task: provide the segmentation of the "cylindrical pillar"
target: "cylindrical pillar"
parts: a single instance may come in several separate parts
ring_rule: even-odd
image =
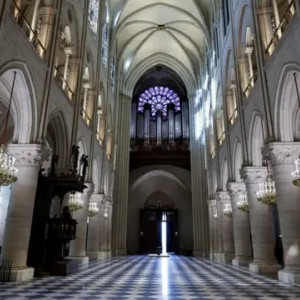
[[[88,233],[87,244],[87,256],[88,256],[90,260],[99,260],[101,257],[99,249],[100,232],[101,220],[103,218],[101,209],[102,203],[104,196],[104,194],[92,194],[91,197],[90,201],[96,202],[99,209],[99,210],[98,214],[94,216],[90,216],[89,219]]]
[[[279,271],[280,267],[276,262],[274,249],[275,247],[275,234],[273,224],[272,209],[265,204],[258,201],[256,194],[259,188],[259,183],[266,181],[267,170],[266,167],[244,167],[242,170],[242,175],[245,182],[248,197],[250,222],[253,251],[253,262],[249,265],[249,269],[253,272],[258,273],[274,273]]]
[[[250,231],[249,214],[238,209],[237,206],[237,202],[239,199],[239,197],[245,193],[245,183],[228,182],[228,187],[230,194],[232,207],[233,229],[234,243],[235,253],[235,257],[231,263],[236,266],[241,265],[248,265],[252,260],[252,249]]]
[[[294,169],[294,161],[298,158],[300,151],[300,143],[293,143],[285,142],[283,143],[271,143],[263,149],[264,158],[265,157],[270,160],[272,164],[273,178],[275,182],[276,190],[276,197],[283,245],[284,253],[285,268],[281,271],[278,272],[279,280],[287,283],[300,284],[300,223],[300,192],[299,187],[293,185],[292,180],[291,173]]]
[[[33,213],[35,201],[35,196],[39,171],[43,157],[43,150],[41,146],[36,144],[12,144],[8,146],[8,152],[16,158],[15,166],[18,170],[18,180],[12,185],[11,190],[10,201],[8,207],[1,258],[4,260],[11,260],[12,262],[11,281],[25,281],[33,278],[34,270],[33,268],[28,268],[26,264],[27,262],[28,249],[30,238]]]
[[[88,208],[89,204],[89,200],[93,190],[93,185],[90,183],[84,183],[87,187],[81,195],[81,198],[83,202],[83,208],[74,212],[73,217],[77,222],[76,239],[71,241],[70,244],[69,258],[79,261],[79,263],[83,264],[87,264],[89,262],[89,258],[86,255],[86,246],[87,226]]]
[[[226,216],[223,214],[225,206],[231,206],[231,200],[230,196],[228,192],[218,192],[217,194],[220,201],[221,207],[220,215],[221,214],[222,214],[221,225],[223,246],[223,250],[222,261],[225,262],[231,263],[234,258],[235,254],[234,248],[233,229],[233,223],[232,216]]]

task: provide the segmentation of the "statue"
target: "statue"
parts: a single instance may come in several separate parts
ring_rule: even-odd
[[[76,173],[78,164],[79,152],[79,146],[73,145],[72,148],[71,160],[73,169],[74,171],[74,173]]]
[[[81,157],[80,161],[80,165],[82,166],[81,176],[81,180],[84,181],[88,165],[88,156],[84,154]]]

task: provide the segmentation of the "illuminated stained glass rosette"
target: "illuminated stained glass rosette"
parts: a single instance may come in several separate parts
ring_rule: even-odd
[[[145,104],[151,104],[151,118],[155,118],[158,111],[161,111],[164,119],[167,119],[168,110],[167,109],[168,104],[174,104],[174,108],[175,112],[179,112],[181,109],[180,99],[178,95],[173,90],[163,86],[156,86],[150,88],[146,90],[140,95],[138,105],[138,112],[143,113]]]

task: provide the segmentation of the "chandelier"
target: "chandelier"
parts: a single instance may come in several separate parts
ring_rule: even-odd
[[[88,215],[90,217],[92,217],[98,214],[99,213],[99,209],[97,203],[95,201],[91,201],[89,204]]]
[[[232,207],[230,202],[226,202],[224,205],[223,212],[224,215],[230,218],[231,216],[232,218]]]
[[[16,71],[14,71],[14,75],[13,80],[12,87],[10,95],[9,103],[5,119],[5,125],[3,131],[2,141],[2,145],[0,147],[0,186],[4,186],[9,185],[17,180],[17,172],[18,172],[14,165],[15,161],[15,160],[12,155],[7,154],[5,148],[7,132],[8,122],[11,106],[13,91],[15,83],[16,75]]]
[[[256,192],[257,200],[263,203],[272,207],[273,206],[276,204],[276,194],[275,183],[269,171],[268,169],[268,171],[265,182],[260,183],[259,187],[259,191]]]
[[[213,214],[214,219],[218,219],[218,212],[216,207],[213,207],[213,212],[212,210]]]
[[[298,159],[294,161],[295,166],[295,170],[291,173],[293,178],[293,184],[299,187],[300,187],[300,158],[298,158]]]
[[[69,196],[69,208],[71,212],[73,212],[79,210],[79,209],[83,208],[83,200],[81,198],[80,194],[75,192],[71,192]]]
[[[245,193],[244,193],[240,195],[238,200],[237,203],[237,208],[242,211],[244,212],[248,212],[249,210],[249,206],[247,198],[247,194]]]

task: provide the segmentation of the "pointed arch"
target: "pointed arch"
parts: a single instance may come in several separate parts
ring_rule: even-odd
[[[17,143],[30,143],[35,140],[37,127],[37,113],[36,96],[33,81],[27,65],[25,63],[17,61],[12,61],[2,66],[0,70],[0,101],[6,106],[8,106],[10,95],[12,88],[13,76],[13,72],[16,71],[16,79],[13,93],[11,109],[11,113],[14,123],[14,130],[12,142]]]

